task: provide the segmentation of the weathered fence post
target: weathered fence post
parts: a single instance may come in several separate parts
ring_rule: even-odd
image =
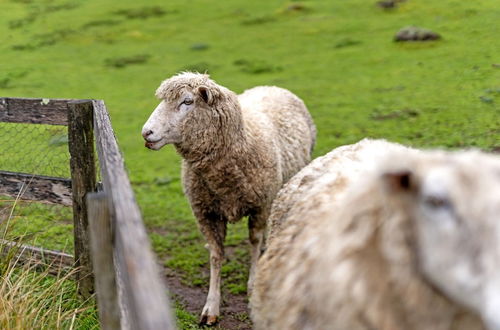
[[[89,221],[90,237],[90,241],[92,256],[92,263],[94,272],[100,323],[102,330],[111,330],[120,329],[120,312],[117,291],[117,287],[113,257],[113,235],[111,227],[111,220],[107,198],[104,192],[87,194],[87,201]]]
[[[79,288],[79,292],[82,297],[87,298],[94,292],[89,240],[88,225],[88,217],[86,201],[86,197],[87,193],[95,191],[96,183],[96,174],[94,158],[93,111],[93,103],[89,100],[68,102],[68,132],[72,186],[73,206],[74,234],[75,266],[79,268],[76,277]]]

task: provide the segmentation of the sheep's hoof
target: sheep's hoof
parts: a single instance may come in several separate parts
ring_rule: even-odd
[[[215,326],[218,321],[218,317],[214,315],[206,315],[206,314],[201,316],[199,324],[201,326]]]

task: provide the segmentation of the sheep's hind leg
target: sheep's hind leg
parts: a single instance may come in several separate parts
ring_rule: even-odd
[[[221,277],[221,269],[224,257],[224,243],[226,232],[226,220],[214,218],[203,221],[199,221],[200,228],[207,241],[210,254],[210,283],[206,303],[202,311],[200,319],[200,325],[206,325],[211,326],[217,323],[220,312],[220,305],[221,295],[220,291]]]
[[[248,222],[249,235],[249,239],[251,244],[251,263],[248,282],[247,285],[247,292],[250,297],[252,291],[256,266],[261,254],[263,246],[266,224],[268,213],[266,212],[262,212],[250,216]]]

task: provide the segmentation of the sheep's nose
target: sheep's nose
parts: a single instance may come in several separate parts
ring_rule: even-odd
[[[142,137],[143,135],[144,139],[147,139],[151,134],[152,136],[153,132],[152,130],[149,130],[142,132]]]

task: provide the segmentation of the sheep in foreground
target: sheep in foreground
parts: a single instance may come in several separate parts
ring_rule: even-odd
[[[199,227],[206,239],[210,254],[210,285],[206,303],[202,311],[200,323],[210,325],[216,323],[219,315],[221,267],[224,255],[224,243],[227,223],[233,223],[245,216],[249,216],[248,224],[251,247],[251,264],[248,287],[252,286],[254,270],[262,248],[266,223],[274,197],[283,184],[310,161],[310,156],[315,140],[316,131],[310,115],[303,102],[289,91],[276,87],[255,87],[239,95],[216,83],[204,74],[185,72],[164,81],[156,91],[156,96],[162,100],[143,127],[142,134],[146,141],[146,147],[157,151],[166,144],[173,144],[182,158],[182,178],[184,190],[190,202],[192,210],[198,221]]]
[[[458,329],[471,330],[488,328],[498,330],[500,326],[500,158],[475,151],[451,153],[439,151],[421,152],[383,141],[364,140],[356,144],[340,148],[313,162],[296,175],[280,192],[273,205],[271,218],[275,227],[267,249],[258,264],[251,304],[253,321],[256,329],[378,329],[433,330]]]
[[[376,160],[380,158],[386,153],[390,151],[394,152],[401,151],[416,152],[416,150],[405,147],[401,145],[380,140],[365,139],[355,144],[342,146],[335,149],[323,156],[315,159],[289,180],[278,193],[272,205],[272,211],[268,220],[268,241],[273,240],[274,236],[285,226],[293,226],[290,219],[297,219],[290,212],[293,206],[293,213],[299,208],[308,208],[309,200],[303,198],[301,194],[317,195],[314,200],[319,203],[324,203],[320,199],[325,196],[336,201],[344,194],[348,185],[359,176],[360,172],[373,170],[376,165]],[[332,194],[315,193],[323,188],[324,184],[334,189]],[[298,217],[300,226],[303,220]]]

